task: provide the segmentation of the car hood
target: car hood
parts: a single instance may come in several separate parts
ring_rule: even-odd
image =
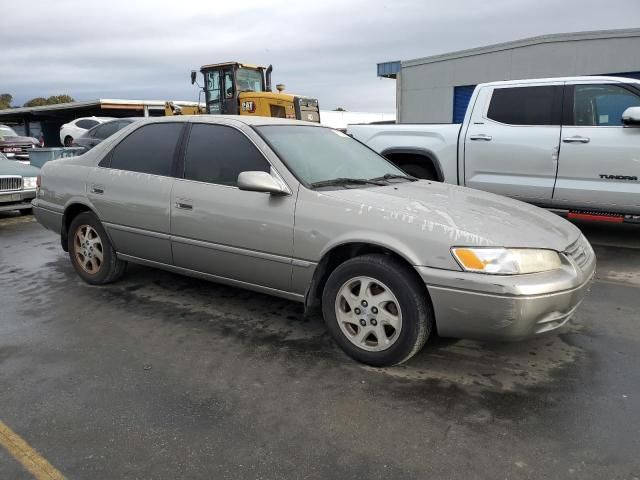
[[[394,230],[401,235],[403,224],[418,227],[429,236],[448,237],[449,246],[474,246],[479,245],[530,248],[544,248],[563,251],[580,236],[580,232],[574,225],[558,216],[543,209],[509,198],[468,188],[447,184],[424,181],[398,183],[383,187],[361,188],[321,191],[324,195],[357,205],[360,213],[372,213],[373,209],[387,219],[396,220]]]
[[[14,136],[0,136],[0,145],[24,144],[35,144],[39,143],[38,140],[32,137]]]
[[[0,176],[5,175],[19,175],[25,177],[34,177],[40,175],[40,170],[37,168],[30,165],[26,165],[17,161],[13,160],[8,160],[0,159]]]

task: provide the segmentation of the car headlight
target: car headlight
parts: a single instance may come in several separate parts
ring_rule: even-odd
[[[37,177],[23,177],[23,188],[26,189],[35,189],[37,185]]]
[[[534,273],[552,270],[560,268],[562,264],[560,256],[556,251],[544,249],[473,247],[456,247],[451,249],[453,255],[462,268],[467,271],[490,274],[503,274],[508,275]]]

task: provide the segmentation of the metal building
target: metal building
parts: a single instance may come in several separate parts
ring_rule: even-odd
[[[510,42],[405,61],[386,62],[378,64],[378,76],[396,79],[396,104],[398,123],[462,122],[473,88],[480,83],[499,80],[585,75],[611,75],[640,78],[640,29],[625,29],[544,35]]]

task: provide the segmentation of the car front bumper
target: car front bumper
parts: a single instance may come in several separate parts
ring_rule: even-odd
[[[590,256],[581,267],[567,258],[562,268],[554,271],[524,275],[490,275],[466,272],[456,272],[425,267],[416,267],[427,287],[433,305],[438,334],[445,337],[466,338],[493,341],[516,341],[554,330],[562,326],[570,319],[588,291],[595,272],[596,257],[589,246]]]
[[[36,195],[35,189],[30,190],[23,190],[11,192],[0,192],[0,211],[24,210],[32,208],[31,201]]]

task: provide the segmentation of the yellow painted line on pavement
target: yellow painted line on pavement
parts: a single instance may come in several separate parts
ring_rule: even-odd
[[[10,429],[7,425],[0,421],[0,444],[38,480],[65,480],[64,476],[34,449],[27,444],[23,439]]]

